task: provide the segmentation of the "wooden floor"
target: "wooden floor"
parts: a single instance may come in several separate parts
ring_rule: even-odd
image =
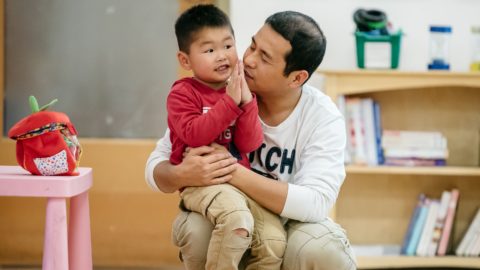
[[[93,270],[184,270],[184,268],[182,267],[160,267],[154,268],[148,267],[150,268],[140,267],[94,267]],[[41,266],[4,266],[0,265],[0,270],[41,270]]]

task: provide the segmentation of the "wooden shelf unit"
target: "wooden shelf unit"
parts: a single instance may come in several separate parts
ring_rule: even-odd
[[[336,205],[333,215],[346,230],[353,245],[401,244],[419,193],[424,193],[429,197],[440,198],[442,190],[456,188],[460,189],[460,198],[453,230],[453,245],[457,246],[480,203],[480,73],[430,72],[366,71],[319,71],[325,78],[325,92],[334,100],[340,95],[351,97],[371,97],[380,104],[382,128],[394,130],[410,130],[441,131],[447,138],[450,155],[446,167],[408,167],[347,165],[347,176]],[[387,256],[383,257],[358,257],[359,269],[456,267],[480,269],[480,258],[468,258],[451,256],[441,257],[422,257]]]

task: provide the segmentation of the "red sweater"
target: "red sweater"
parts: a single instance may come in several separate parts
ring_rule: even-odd
[[[255,95],[252,101],[239,107],[227,93],[225,88],[215,90],[191,78],[184,78],[174,83],[167,99],[168,125],[171,131],[170,136],[172,144],[172,152],[170,158],[171,164],[180,164],[183,158],[183,153],[186,147],[197,147],[210,144],[215,142],[224,146],[237,158],[239,163],[250,169],[249,161],[246,154],[257,149],[263,143],[263,134],[258,116],[258,109]]]

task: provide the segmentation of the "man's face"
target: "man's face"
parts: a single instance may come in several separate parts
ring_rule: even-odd
[[[238,59],[235,46],[235,41],[233,35],[228,27],[212,28],[206,27],[197,33],[197,37],[190,47],[190,51],[187,57],[188,59],[189,68],[193,70],[195,77],[199,80],[213,88],[223,87],[230,76]]]
[[[266,23],[252,38],[252,42],[245,52],[243,59],[245,68],[245,77],[251,91],[256,93],[260,96],[270,93],[281,93],[287,85],[287,78],[283,73],[286,66],[285,56],[290,52],[292,48],[289,42],[274,30]]]

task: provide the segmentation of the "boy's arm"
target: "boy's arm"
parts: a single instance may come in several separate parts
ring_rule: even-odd
[[[252,100],[241,107],[243,113],[238,117],[236,121],[234,135],[233,137],[234,143],[238,150],[242,153],[248,153],[253,151],[257,149],[263,142],[263,131],[260,122],[258,114],[258,110],[256,96],[255,98],[254,94]]]
[[[171,129],[174,130],[177,136],[190,147],[197,147],[211,144],[243,111],[238,107],[230,96],[224,95],[213,107],[209,109],[207,113],[203,113],[201,106],[192,92],[179,87],[172,90],[167,98],[168,124]]]

